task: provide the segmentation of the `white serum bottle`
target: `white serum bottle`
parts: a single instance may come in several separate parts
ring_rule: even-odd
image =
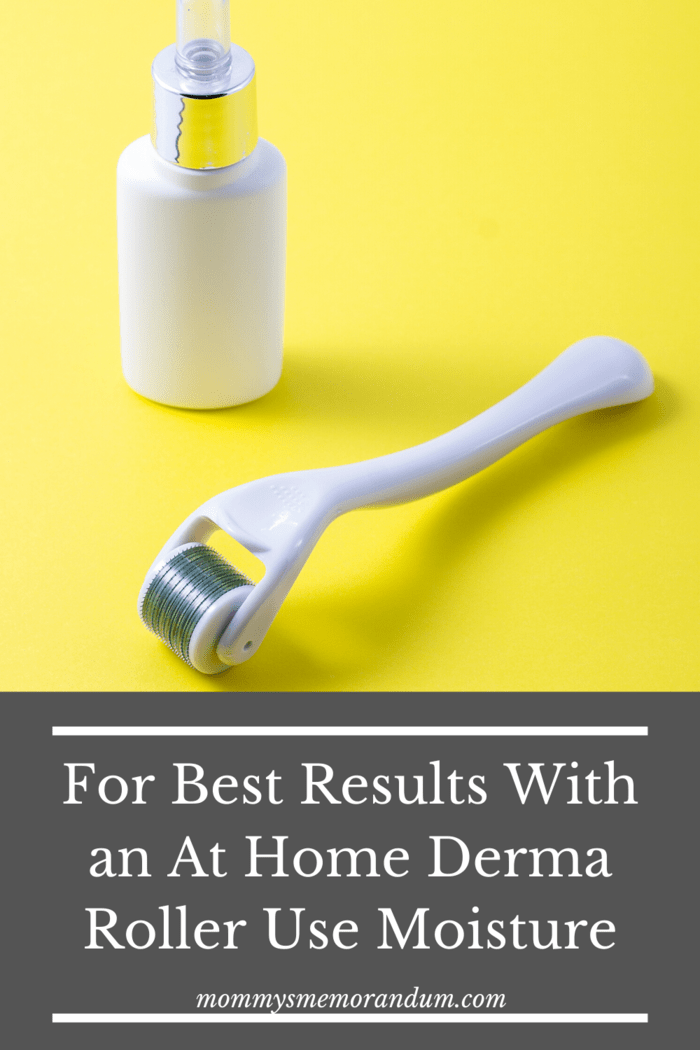
[[[260,398],[278,382],[282,365],[286,215],[286,165],[277,148],[257,136],[254,62],[248,53],[230,42],[228,0],[177,0],[177,42],[158,54],[153,64],[154,116],[152,133],[129,144],[119,159],[117,171],[117,210],[122,368],[130,388],[148,399],[177,407],[204,409],[227,407]]]

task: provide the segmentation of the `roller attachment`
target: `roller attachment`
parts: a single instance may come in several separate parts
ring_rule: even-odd
[[[211,547],[200,543],[191,543],[174,549],[151,573],[151,578],[145,586],[139,604],[139,614],[146,627],[154,633],[177,655],[191,666],[196,666],[190,652],[191,642],[196,629],[220,599],[241,587],[252,588],[252,581],[240,572]],[[217,670],[226,670],[228,665],[222,664]]]

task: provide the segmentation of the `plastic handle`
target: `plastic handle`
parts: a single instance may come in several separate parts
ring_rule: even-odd
[[[383,506],[420,499],[466,479],[493,463],[530,438],[559,422],[585,412],[641,400],[653,391],[653,378],[647,362],[637,350],[622,341],[606,337],[591,337],[573,344],[531,380],[512,394],[456,429],[418,446],[375,459],[328,470],[328,480],[333,486],[338,514],[360,507]]]
[[[641,400],[653,392],[653,378],[645,360],[631,345],[606,337],[592,337],[572,345],[529,382],[502,401],[456,429],[416,447],[360,463],[288,474],[253,482],[224,494],[202,508],[171,541],[181,543],[196,537],[195,529],[215,523],[243,542],[242,533],[255,538],[249,549],[259,551],[268,571],[222,633],[216,652],[223,663],[239,664],[255,653],[281,604],[323,530],[336,517],[349,510],[411,501],[438,492],[475,474],[549,426],[588,411]],[[289,507],[283,502],[290,490],[300,505]],[[288,490],[280,503],[279,485]],[[306,492],[314,497],[305,505]]]

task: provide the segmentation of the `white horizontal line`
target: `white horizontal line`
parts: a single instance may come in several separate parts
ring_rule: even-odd
[[[614,1023],[648,1023],[648,1013],[505,1013],[497,1014],[475,1013],[469,1014],[421,1013],[309,1014],[300,1013],[278,1014],[243,1013],[239,1014],[159,1013],[57,1013],[52,1015],[53,1023],[288,1023],[399,1023],[409,1021],[413,1023]]]
[[[153,737],[215,736],[238,737],[306,737],[310,736],[337,737],[357,736],[370,737],[449,737],[458,736],[471,737],[537,737],[541,736],[564,737],[599,737],[648,736],[648,727],[644,726],[316,726],[176,726],[54,726],[51,733],[55,736],[92,736],[103,737],[130,736]]]

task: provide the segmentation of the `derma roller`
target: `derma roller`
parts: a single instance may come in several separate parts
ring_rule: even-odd
[[[387,506],[417,500],[451,486],[479,472],[533,436],[566,419],[589,411],[642,400],[653,392],[653,376],[644,358],[631,345],[608,337],[592,337],[573,344],[523,387],[458,428],[416,447],[355,464],[274,475],[230,489],[204,503],[175,532],[150,568],[139,596],[139,613],[144,623],[187,663],[203,673],[215,674],[246,661],[256,652],[282,603],[325,528],[341,514],[358,508]],[[220,528],[264,562],[265,576],[255,585],[205,543]]]

